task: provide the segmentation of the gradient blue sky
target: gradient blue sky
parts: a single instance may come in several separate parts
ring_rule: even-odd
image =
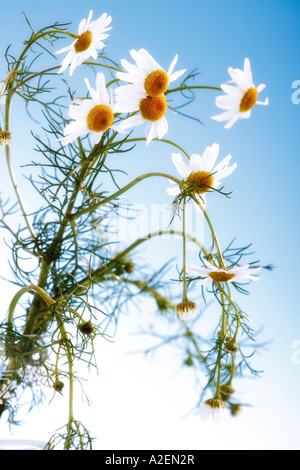
[[[7,1],[1,7],[0,51],[2,56],[6,46],[12,42],[14,51],[19,51],[28,33],[28,27],[22,14],[24,10],[35,30],[55,21],[72,21],[75,33],[79,22],[93,8],[95,17],[104,12],[111,14],[113,27],[106,51],[115,60],[129,57],[129,49],[146,48],[166,69],[177,52],[179,56],[178,68],[199,68],[199,84],[217,86],[229,80],[227,70],[229,66],[242,68],[245,56],[250,59],[255,84],[263,83],[267,85],[262,98],[269,97],[269,107],[256,107],[249,120],[240,121],[230,130],[223,129],[223,124],[211,120],[210,116],[219,112],[214,103],[215,91],[197,91],[197,99],[189,108],[191,114],[200,118],[205,125],[170,114],[168,139],[175,141],[190,153],[202,153],[206,146],[218,141],[221,157],[231,153],[239,168],[226,182],[226,188],[233,191],[231,200],[225,199],[214,193],[209,201],[209,212],[223,248],[236,236],[238,246],[253,242],[254,258],[266,264],[272,263],[277,267],[272,273],[264,272],[260,283],[251,288],[251,296],[242,299],[244,308],[252,319],[254,328],[265,327],[261,339],[274,341],[258,358],[258,367],[265,370],[263,377],[244,386],[245,397],[254,403],[255,407],[248,410],[230,426],[229,435],[234,439],[235,432],[244,433],[245,439],[239,444],[254,448],[299,448],[299,412],[300,364],[292,360],[295,341],[300,340],[300,328],[298,295],[299,277],[299,148],[300,106],[292,103],[292,83],[300,78],[299,46],[300,34],[300,2],[291,0],[215,1],[129,1],[51,2],[43,4],[30,0],[25,3],[17,0],[12,5]],[[115,158],[114,165],[127,171],[130,179],[140,174],[151,171],[165,171],[176,175],[170,156],[172,149],[156,142],[147,149],[142,145],[129,155]],[[145,442],[158,448],[168,446],[168,421],[172,406],[178,405],[182,412],[185,404],[182,394],[169,404],[170,396],[167,390],[161,405],[146,396],[145,401],[153,412],[146,415],[150,421],[155,409],[162,407],[161,426],[166,432],[156,439],[152,431],[145,431]],[[134,188],[129,196],[145,204],[169,202],[165,192],[166,182],[161,180]],[[155,241],[148,244],[144,252],[156,268],[174,255],[174,251],[179,249],[178,241],[173,243]],[[128,377],[133,377],[133,367],[139,367],[141,380],[134,385],[138,388],[147,380],[141,371],[145,368],[160,387],[169,387],[163,374],[154,372],[140,360],[129,357],[128,362]],[[128,417],[116,400],[115,404],[120,423],[111,432],[111,441],[105,441],[106,448],[120,448]],[[2,192],[11,193],[5,167],[0,176]],[[126,448],[134,448],[140,433],[132,431]],[[27,140],[20,122],[15,124],[22,146]],[[16,144],[15,165],[22,164],[25,157]],[[114,380],[107,371],[108,394],[112,394]],[[136,431],[141,424],[137,412],[132,419]],[[126,334],[121,335],[119,348],[126,350]],[[84,71],[71,81],[80,87]],[[198,448],[213,448],[213,444],[202,440]],[[221,432],[214,447],[225,445]],[[195,395],[183,387],[185,395],[195,401]],[[189,437],[196,447],[195,428]],[[123,331],[134,330],[136,326],[133,321]],[[0,280],[0,290],[4,293],[8,287]],[[195,253],[190,252],[190,261],[196,262]],[[237,446],[227,437],[228,446]],[[180,442],[173,438],[174,445],[180,447]],[[167,376],[170,383],[177,378]],[[147,386],[140,392],[147,394]],[[0,59],[0,71],[4,60]],[[17,106],[13,111],[17,117]],[[142,437],[139,445],[143,448]]]

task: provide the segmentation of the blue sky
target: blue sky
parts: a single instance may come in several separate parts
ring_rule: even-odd
[[[292,103],[292,83],[300,78],[299,46],[300,34],[300,2],[287,0],[241,2],[237,1],[164,1],[140,2],[104,1],[100,2],[54,1],[44,4],[42,11],[36,1],[23,2],[16,0],[13,6],[7,1],[1,8],[1,56],[8,44],[13,43],[13,50],[18,51],[27,37],[28,27],[22,14],[24,10],[35,30],[53,21],[72,21],[75,33],[79,22],[93,8],[95,17],[105,12],[111,15],[113,27],[106,52],[117,61],[123,57],[129,59],[129,49],[146,48],[166,69],[177,52],[179,56],[178,68],[199,69],[199,84],[217,86],[229,80],[227,70],[229,66],[242,68],[245,56],[250,59],[255,84],[263,83],[267,85],[262,98],[268,97],[271,103],[266,107],[255,107],[249,120],[240,121],[230,130],[224,129],[222,124],[209,119],[219,111],[215,106],[215,91],[197,91],[197,100],[188,108],[191,115],[199,117],[204,125],[170,113],[168,139],[175,141],[190,153],[202,153],[206,146],[216,142],[220,144],[220,157],[231,153],[239,167],[226,182],[226,188],[233,191],[230,201],[214,193],[209,201],[209,212],[223,248],[236,236],[238,245],[253,243],[255,258],[266,264],[273,263],[277,268],[271,273],[263,273],[262,280],[251,289],[251,296],[242,299],[245,310],[249,313],[256,328],[264,327],[263,339],[273,341],[269,348],[259,356],[259,367],[266,371],[261,378],[245,386],[245,396],[249,392],[255,403],[255,408],[247,411],[234,424],[236,430],[248,428],[246,435],[254,449],[262,445],[287,448],[299,446],[300,429],[295,422],[300,418],[298,405],[300,364],[292,360],[295,342],[300,339],[300,328],[298,295],[299,275],[299,149],[300,106]],[[176,175],[170,156],[172,149],[156,142],[147,149],[141,145],[130,156],[116,158],[113,164],[127,171],[130,178],[149,171],[165,171]],[[166,182],[159,180],[135,188],[128,196],[145,204],[170,202],[165,192]],[[178,250],[178,242],[171,243],[154,241],[148,244],[143,254],[156,266],[174,256],[174,250]],[[168,392],[165,393],[163,422],[168,430]],[[3,191],[11,192],[4,169],[0,177]],[[24,155],[16,144],[15,165],[22,164]],[[128,367],[145,367],[137,360],[128,358]],[[16,125],[21,142],[27,141],[27,136],[22,134],[22,125]],[[269,431],[272,441],[263,433],[253,434],[259,428]],[[80,87],[84,72],[71,82]],[[158,372],[155,378],[161,386],[168,387]],[[121,334],[120,347],[126,349],[126,336]],[[125,430],[125,415],[119,410],[120,419]],[[195,262],[195,252],[188,254],[191,261]],[[1,292],[7,288],[0,280]],[[136,328],[133,320],[128,332]],[[165,445],[166,437],[161,437],[161,446]],[[0,57],[0,71],[4,68]]]

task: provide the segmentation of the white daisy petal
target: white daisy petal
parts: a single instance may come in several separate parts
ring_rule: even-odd
[[[122,129],[126,129],[132,127],[138,126],[146,121],[139,115],[135,115],[127,118],[120,124],[120,126]]]
[[[171,188],[171,187],[166,189],[167,194],[171,196],[176,196],[180,194],[180,189],[178,185],[175,186]]]
[[[191,172],[189,167],[185,164],[182,158],[181,154],[177,153],[178,154],[173,153],[172,156],[172,160],[178,172],[183,179],[185,179],[189,176]]]

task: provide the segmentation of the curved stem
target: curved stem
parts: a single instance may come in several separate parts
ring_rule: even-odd
[[[13,320],[14,312],[19,300],[23,294],[24,294],[31,291],[39,295],[44,300],[48,307],[49,307],[54,304],[55,304],[55,301],[47,294],[45,290],[38,286],[30,285],[24,287],[17,292],[13,298],[11,302],[9,307],[7,323],[9,328],[13,328]]]
[[[190,159],[190,157],[189,155],[182,147],[175,143],[171,141],[166,139],[162,139],[154,138],[153,141],[157,141],[169,144],[173,146],[179,150],[183,153],[184,153],[187,158]],[[127,139],[126,142],[127,143],[142,141],[146,141],[148,139],[141,137],[139,138],[135,138]],[[112,148],[122,143],[123,141],[121,142],[115,142],[114,145],[108,146],[108,148]]]
[[[144,237],[138,239],[124,250],[117,255],[105,265],[92,272],[90,275],[85,278],[78,281],[78,287],[84,289],[92,282],[97,283],[98,279],[105,280],[102,275],[108,274],[110,270],[113,265],[120,259],[121,259],[147,240],[163,235],[183,235],[182,231],[176,230],[163,230],[161,231],[157,231],[150,233]],[[205,255],[208,256],[210,255],[209,251],[194,237],[186,232],[186,238],[194,242]],[[68,295],[68,291],[62,294],[64,297]],[[59,300],[59,297],[54,299]]]
[[[10,156],[10,150],[9,146],[6,146],[6,159],[9,173],[11,181],[15,191],[19,204],[21,211],[26,223],[28,229],[30,233],[33,240],[36,240],[37,238],[34,228],[27,214],[20,190],[18,186],[17,180],[12,167]],[[8,125],[7,127],[6,131],[8,129]]]
[[[194,89],[207,89],[217,91],[221,91],[223,90],[219,87],[207,86],[200,86],[194,85],[196,86],[183,86],[172,89],[166,91],[165,94],[168,94],[173,92],[189,90]]]
[[[181,187],[183,187],[184,183],[176,178],[168,174],[156,172],[151,172],[153,173],[148,173],[140,176],[136,178],[128,184],[115,193],[99,202],[87,208],[70,215],[68,219],[74,219],[79,217],[84,214],[92,212],[99,208],[102,205],[106,204],[122,195],[124,193],[140,182],[148,178],[155,177],[162,177],[175,182]]]
[[[39,34],[32,35],[31,41],[30,39],[20,56],[13,70],[7,76],[1,91],[1,95],[6,90],[8,90],[7,95],[5,107],[5,130],[9,132],[9,125],[10,109],[12,97],[14,93],[13,85],[18,72],[19,67],[27,52],[34,43],[40,39],[50,34],[58,33],[59,34],[64,34],[70,36],[74,38],[78,36],[71,33],[61,30],[51,30],[47,31],[44,31]],[[6,157],[9,173],[17,198],[23,215],[27,226],[32,238],[35,240],[36,236],[34,229],[27,215],[24,204],[11,163],[9,146],[6,146]]]
[[[226,268],[224,261],[223,256],[218,239],[216,233],[212,224],[203,206],[199,200],[192,194],[191,196],[194,202],[200,207],[209,226],[212,236],[212,237],[217,249],[219,262],[220,263],[220,267],[224,269]]]
[[[56,320],[63,340],[66,348],[68,361],[70,386],[69,393],[69,413],[68,432],[68,436],[67,443],[70,439],[71,431],[71,425],[74,419],[73,410],[74,386],[73,359],[71,350],[68,344],[68,338],[66,330],[64,325],[59,315],[54,311],[54,316]],[[26,293],[31,291],[40,296],[50,308],[56,302],[47,294],[45,290],[38,286],[30,285],[21,289],[14,297],[11,302],[9,307],[8,320],[8,328],[11,329],[13,328],[13,318],[14,312],[18,302],[22,295]]]

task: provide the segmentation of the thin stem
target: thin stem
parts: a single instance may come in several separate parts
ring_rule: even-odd
[[[190,157],[189,155],[182,147],[175,143],[171,141],[166,139],[162,139],[154,138],[153,141],[157,141],[169,144],[173,146],[179,150],[183,153],[184,153],[187,158],[190,159]],[[126,139],[126,143],[136,142],[141,141],[145,141],[148,139],[141,137],[140,138],[136,138]],[[121,141],[119,142],[115,142],[113,145],[109,146],[107,147],[109,148],[107,149],[112,148],[122,143]]]
[[[118,191],[112,194],[112,195],[93,205],[75,213],[69,215],[69,220],[77,218],[84,214],[93,212],[97,209],[102,205],[106,204],[113,200],[117,198],[137,184],[144,180],[148,178],[155,177],[162,177],[175,182],[181,187],[183,187],[184,183],[173,176],[168,174],[156,172],[151,172],[153,173],[148,173],[140,176],[136,178]]]
[[[185,196],[183,203],[183,296],[182,301],[185,302],[188,300],[187,297],[187,291],[186,272],[186,237],[187,217],[186,205],[187,203],[186,198]]]
[[[189,90],[194,89],[206,89],[218,91],[222,91],[223,90],[219,87],[207,86],[200,86],[194,85],[196,86],[180,86],[176,88],[170,89],[165,92],[165,94],[169,94],[174,92],[181,91]]]
[[[106,280],[106,276],[110,273],[111,267],[113,267],[118,260],[123,258],[132,251],[140,245],[146,241],[158,236],[167,235],[183,235],[182,231],[176,230],[163,230],[150,233],[144,237],[138,239],[124,250],[118,254],[111,260],[105,265],[101,266],[96,270],[95,270],[88,276],[81,280],[77,282],[78,288],[79,290],[84,289],[84,290],[92,283],[98,283],[99,280],[104,281]],[[209,251],[194,237],[187,233],[186,234],[186,238],[194,242],[205,255],[208,256],[210,255]],[[65,297],[73,291],[68,292],[64,292],[58,296],[53,299],[56,301],[61,297]],[[75,291],[78,293],[78,290]]]
[[[6,146],[6,159],[10,177],[13,186],[18,200],[21,211],[26,223],[28,229],[30,233],[33,240],[36,240],[37,238],[34,228],[27,214],[20,190],[18,186],[17,180],[11,164],[10,151],[10,150],[9,146]]]
[[[192,194],[191,196],[194,202],[200,207],[209,226],[213,240],[216,246],[218,254],[219,263],[221,268],[226,269],[224,261],[223,256],[218,239],[216,233],[208,215],[200,201]]]

